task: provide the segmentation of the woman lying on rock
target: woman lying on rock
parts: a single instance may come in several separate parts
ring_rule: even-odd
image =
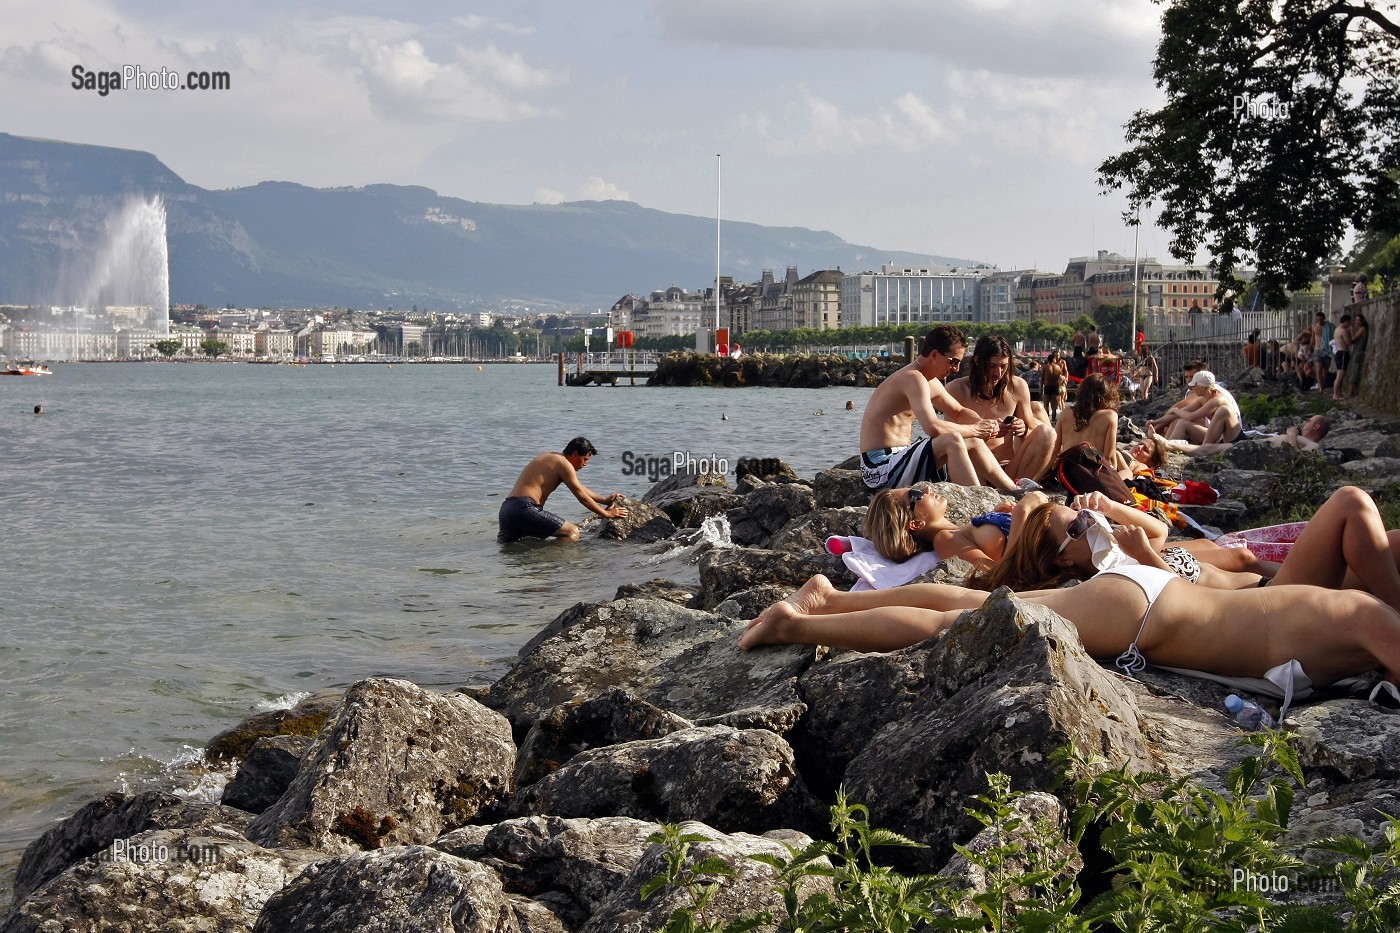
[[[975,517],[966,525],[957,525],[946,516],[948,501],[930,484],[881,490],[868,507],[862,531],[882,556],[894,562],[905,562],[920,551],[933,550],[943,559],[958,557],[971,563],[976,571],[986,572],[1003,559],[1009,542],[1017,537],[1022,522],[1031,509],[1050,500],[1041,492],[1029,492],[1017,504],[1004,503],[995,510]],[[1225,571],[1272,575],[1276,566],[1260,561],[1245,548],[1222,548],[1208,540],[1200,539],[1173,546],[1193,553],[1196,559]],[[1078,508],[1099,509],[1119,524],[1144,527],[1156,550],[1166,549],[1169,527],[1149,514],[1092,493],[1075,499]],[[1236,585],[1257,584],[1258,577],[1236,581]],[[1084,576],[1093,574],[1090,567]]]
[[[1354,589],[1336,590],[1310,585],[1280,584],[1236,590],[1204,590],[1152,563],[1157,556],[1141,527],[1129,528],[1119,545],[1129,559],[1074,587],[1021,593],[1020,598],[1042,604],[1075,625],[1086,649],[1097,658],[1116,657],[1121,668],[1134,672],[1147,663],[1238,677],[1259,677],[1275,667],[1296,659],[1317,686],[1380,668],[1393,679],[1400,671],[1400,613],[1370,594]],[[968,593],[959,607],[940,610],[890,602],[916,588],[839,594],[818,576],[787,600],[773,604],[749,624],[738,644],[746,650],[765,644],[817,644],[863,651],[886,651],[904,648],[941,633],[986,594]],[[1066,519],[1056,506],[1038,507],[1020,546],[1054,555],[1088,546],[1086,529],[1072,537],[1078,515]]]
[[[1034,499],[1000,563],[972,576],[970,586],[990,590],[1002,585],[1027,589],[1056,586],[1073,579],[1084,579],[1129,559],[1173,572],[1190,582],[1220,589],[1263,586],[1260,574],[1223,570],[1216,558],[1236,555],[1244,561],[1247,548],[1224,548],[1199,542],[1163,547],[1165,536],[1158,537],[1159,521],[1133,508],[1091,494],[1075,500],[1078,508],[1055,505],[1042,497]],[[1307,523],[1288,555],[1268,581],[1269,586],[1294,584],[1364,590],[1400,610],[1400,530],[1387,532],[1375,503],[1365,491],[1349,485],[1334,492]],[[1139,533],[1148,544],[1148,556],[1123,554],[1128,542],[1137,542]],[[1108,519],[1122,525],[1117,531],[1110,529]]]

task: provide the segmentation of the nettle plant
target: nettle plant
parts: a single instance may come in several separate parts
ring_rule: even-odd
[[[686,905],[674,911],[663,929],[672,933],[731,933],[759,929],[808,933],[953,929],[988,931],[1276,931],[1280,933],[1379,933],[1400,928],[1400,822],[1391,817],[1374,845],[1349,835],[1319,840],[1293,852],[1283,842],[1296,792],[1305,782],[1288,734],[1266,730],[1241,740],[1256,749],[1229,773],[1222,792],[1158,773],[1135,774],[1068,749],[1057,753],[1065,772],[1062,796],[1073,804],[1068,822],[1023,817],[1017,803],[1023,797],[1003,774],[988,775],[988,790],[968,812],[991,832],[990,844],[956,847],[983,879],[976,891],[939,875],[901,875],[875,858],[877,847],[919,847],[919,842],[869,824],[867,809],[839,792],[832,810],[832,839],[787,848],[786,856],[751,855],[774,869],[782,916],[763,910],[724,921],[713,917],[713,898],[735,871],[719,859],[692,860],[689,847],[706,839],[669,825],[651,838],[665,847],[667,868],[643,886],[643,900],[668,887],[685,891]],[[1088,873],[1070,850],[1105,868]],[[1096,892],[1085,900],[1082,885]]]

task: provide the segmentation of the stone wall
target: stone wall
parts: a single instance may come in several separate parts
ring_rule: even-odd
[[[1349,308],[1350,313],[1362,312],[1369,323],[1368,344],[1360,388],[1360,399],[1364,405],[1391,414],[1400,414],[1400,326],[1396,319],[1397,308],[1400,304],[1400,293],[1393,291]]]

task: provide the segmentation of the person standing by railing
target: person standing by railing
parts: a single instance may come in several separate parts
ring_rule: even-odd
[[[1350,314],[1343,314],[1334,333],[1334,344],[1335,348],[1334,359],[1335,374],[1333,380],[1333,400],[1341,400],[1344,396],[1344,385],[1350,360],[1352,343],[1351,318]]]

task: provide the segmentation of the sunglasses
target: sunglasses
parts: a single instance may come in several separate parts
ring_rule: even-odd
[[[926,491],[911,487],[908,492],[908,502],[910,510],[913,511],[918,503],[926,494]]]
[[[1067,529],[1067,535],[1057,551],[1057,556],[1067,548],[1070,542],[1083,536],[1094,523],[1094,514],[1088,510],[1079,510]]]
[[[950,370],[955,371],[959,370],[964,359],[963,357],[954,358],[952,357],[945,357],[948,361],[950,365]]]

